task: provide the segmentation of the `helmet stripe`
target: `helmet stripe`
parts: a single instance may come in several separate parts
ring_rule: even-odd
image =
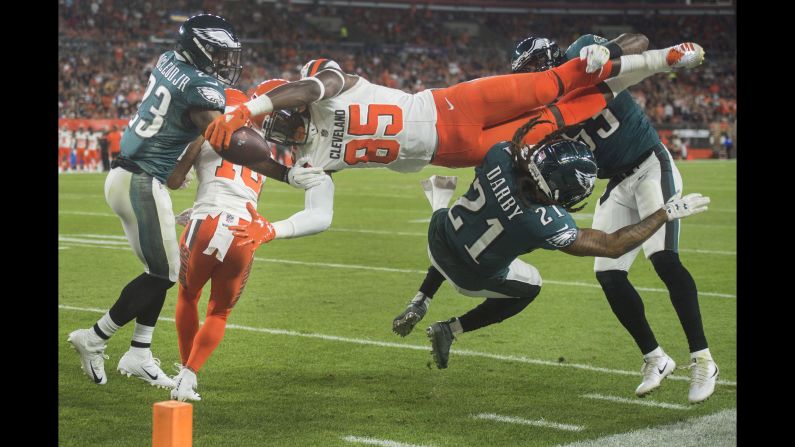
[[[312,68],[309,73],[308,76],[313,76],[316,74],[320,67],[327,59],[319,59],[313,64]]]

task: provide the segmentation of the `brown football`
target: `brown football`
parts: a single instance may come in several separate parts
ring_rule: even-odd
[[[271,158],[271,149],[269,143],[264,140],[255,130],[244,126],[233,133],[230,143],[228,148],[219,152],[221,157],[235,164],[244,165],[256,164],[267,159]]]

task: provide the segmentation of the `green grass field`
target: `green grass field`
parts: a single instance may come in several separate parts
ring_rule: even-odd
[[[606,436],[683,421],[736,408],[737,332],[736,315],[736,162],[679,162],[686,192],[700,192],[711,197],[710,211],[682,222],[681,257],[698,284],[702,317],[711,351],[721,370],[720,382],[712,398],[698,406],[687,405],[689,371],[678,369],[650,398],[636,399],[633,391],[640,382],[641,354],[611,311],[592,273],[593,260],[540,250],[522,258],[539,269],[545,281],[541,294],[524,312],[500,324],[462,335],[453,345],[448,370],[431,369],[430,345],[424,333],[427,323],[460,315],[480,301],[457,294],[448,283],[442,286],[422,323],[405,340],[391,333],[391,320],[416,292],[428,263],[425,238],[430,209],[418,182],[431,174],[459,175],[459,194],[466,190],[474,172],[429,167],[417,174],[399,174],[384,170],[352,170],[336,174],[335,218],[330,231],[308,238],[275,241],[260,248],[246,289],[231,315],[225,339],[198,375],[202,401],[194,404],[194,446],[356,446],[367,442],[396,446],[548,446],[602,438]],[[108,344],[108,385],[96,386],[80,371],[79,358],[65,340],[73,329],[91,326],[114,302],[124,285],[143,270],[126,243],[119,220],[103,200],[104,174],[59,176],[59,441],[62,446],[150,446],[152,404],[169,398],[168,392],[117,374],[116,364],[129,345],[133,324],[123,327]],[[668,297],[650,262],[640,255],[629,274],[644,299],[647,316],[662,347],[683,367],[689,360],[686,339]],[[274,222],[303,208],[303,193],[279,182],[265,183],[258,210]],[[173,315],[178,288],[169,291],[152,347],[168,374],[179,359]],[[171,194],[176,213],[192,205],[196,185]],[[590,228],[591,214],[606,182],[600,180],[587,208],[576,217],[579,225]],[[558,425],[526,425],[477,417],[486,413]],[[205,289],[199,312],[203,315],[209,289]],[[641,405],[637,402],[675,404],[667,407]],[[607,401],[606,397],[624,398],[631,402]]]

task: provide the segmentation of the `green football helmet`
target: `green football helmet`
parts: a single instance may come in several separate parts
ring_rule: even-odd
[[[230,86],[234,86],[237,82],[243,68],[240,64],[241,52],[241,44],[231,24],[222,17],[210,14],[202,14],[191,17],[180,26],[176,49],[176,52],[201,71],[210,75]]]
[[[568,210],[581,201],[587,198],[593,192],[597,171],[597,166],[593,153],[587,145],[579,141],[563,139],[558,139],[543,145],[529,155],[533,149],[526,145],[514,156],[514,161],[520,170],[527,172],[538,188],[551,202],[561,205]]]
[[[530,36],[520,42],[515,48],[511,58],[511,65],[512,73],[535,72],[547,70],[556,67],[565,61],[565,56],[555,41],[545,38]]]

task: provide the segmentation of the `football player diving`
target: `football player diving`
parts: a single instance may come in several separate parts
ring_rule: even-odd
[[[343,73],[334,61],[318,59],[305,67],[306,79],[278,86],[219,118],[209,125],[204,135],[217,151],[227,149],[232,133],[251,118],[264,115],[264,128],[267,139],[278,144],[295,145],[298,153],[296,165],[319,167],[330,173],[349,168],[385,167],[398,172],[414,172],[429,164],[448,167],[473,167],[479,164],[490,147],[497,142],[511,139],[517,128],[527,121],[527,113],[540,107],[543,119],[527,136],[528,141],[537,141],[560,127],[582,121],[598,113],[606,104],[604,95],[612,95],[652,74],[700,64],[704,54],[699,46],[682,44],[668,48],[612,58],[611,50],[601,45],[594,45],[584,49],[580,57],[552,69],[538,73],[522,73],[476,79],[447,88],[428,90],[414,94],[373,84],[361,77]],[[330,226],[333,213],[333,182],[329,181],[313,192],[324,197],[305,202],[325,205],[321,211],[315,205],[311,211],[312,221],[307,213],[288,219],[271,233],[277,238],[296,237],[323,231]],[[557,99],[557,104],[545,107]]]

